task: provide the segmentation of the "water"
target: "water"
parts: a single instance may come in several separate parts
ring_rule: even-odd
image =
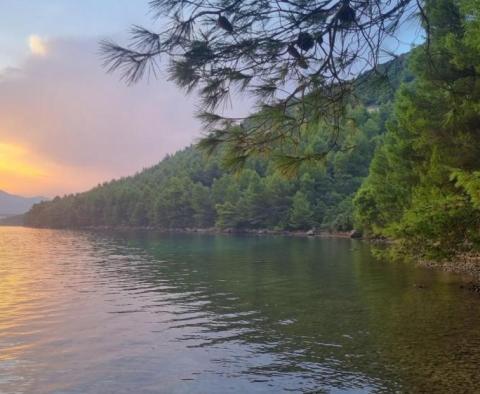
[[[60,231],[17,228],[0,228],[0,393],[243,393],[318,392],[338,393],[387,392],[478,392],[480,380],[480,297],[459,288],[459,277],[376,260],[372,256],[368,245],[359,241],[278,237],[137,234]]]

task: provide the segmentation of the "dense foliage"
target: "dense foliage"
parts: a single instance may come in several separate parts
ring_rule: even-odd
[[[217,226],[227,228],[309,229],[313,227],[346,230],[352,229],[352,199],[368,171],[369,164],[375,148],[375,139],[382,133],[388,108],[374,104],[368,108],[359,105],[350,111],[342,135],[344,145],[352,148],[332,150],[324,163],[303,164],[293,177],[286,177],[278,171],[272,161],[263,159],[250,159],[242,172],[234,173],[224,170],[221,154],[208,158],[193,146],[164,159],[157,165],[134,176],[106,183],[88,192],[59,198],[36,205],[26,216],[27,225],[54,227],[111,226],[153,226],[163,228],[201,228]],[[319,125],[311,126],[309,139],[303,142],[305,150],[315,149],[324,145],[328,132]]]
[[[440,258],[479,249],[480,243],[480,69],[480,0],[439,0],[428,3],[429,27],[432,40],[426,45],[416,49],[411,57],[411,67],[416,77],[414,81],[403,86],[396,97],[395,110],[388,124],[388,130],[372,162],[369,175],[355,199],[357,223],[368,233],[400,240],[401,249],[429,258]]]

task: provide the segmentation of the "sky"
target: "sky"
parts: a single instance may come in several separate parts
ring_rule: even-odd
[[[41,0],[0,0],[0,190],[28,196],[39,195],[50,197],[87,190],[101,182],[131,174],[156,163],[166,155],[192,143],[201,135],[201,129],[194,117],[195,100],[187,97],[162,75],[156,80],[145,81],[133,86],[127,86],[114,74],[107,74],[102,67],[98,44],[101,39],[113,38],[121,41],[132,24],[152,26],[147,1],[117,0]]]
[[[146,0],[0,0],[0,190],[27,196],[41,195],[46,197],[84,191],[105,181],[132,174],[157,163],[166,155],[190,144],[201,136],[201,127],[193,115],[196,111],[195,98],[184,96],[165,75],[129,87],[119,80],[119,75],[105,73],[99,51],[99,41],[106,38],[125,43],[129,27],[134,24],[160,30],[153,20]],[[415,29],[408,29],[406,42],[414,40]]]

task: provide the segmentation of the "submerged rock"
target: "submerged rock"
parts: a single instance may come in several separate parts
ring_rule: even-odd
[[[480,295],[480,284],[471,282],[464,285],[463,284],[461,285],[460,286],[461,289],[465,289],[472,292],[479,293]]]

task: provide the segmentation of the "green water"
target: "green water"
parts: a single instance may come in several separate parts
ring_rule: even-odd
[[[374,259],[368,244],[348,239],[316,239],[268,236],[192,235],[166,235],[150,233],[109,233],[0,228],[0,393],[176,393],[325,392],[329,393],[396,392],[480,392],[480,297],[460,288],[461,278],[450,275]]]

